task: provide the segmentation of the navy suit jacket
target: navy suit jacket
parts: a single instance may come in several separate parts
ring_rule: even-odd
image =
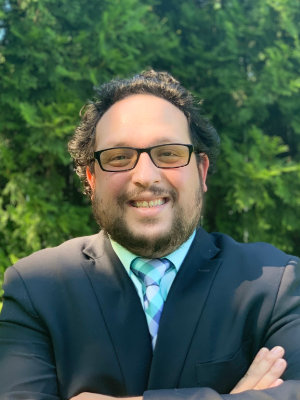
[[[222,234],[209,234],[200,228],[172,285],[162,313],[156,347],[153,354],[145,316],[136,289],[112,248],[109,240],[102,232],[93,236],[73,239],[55,248],[42,250],[22,260],[6,271],[4,289],[4,303],[0,321],[0,400],[50,400],[67,399],[83,391],[93,392],[121,397],[143,395],[149,399],[172,399],[176,398],[204,400],[230,399],[232,395],[227,395],[247,370],[258,350],[263,346],[272,347],[279,344],[285,348],[288,367],[283,377],[286,381],[280,387],[263,391],[249,391],[235,396],[237,400],[259,399],[300,400],[300,269],[299,258],[289,256],[265,243],[241,244]]]

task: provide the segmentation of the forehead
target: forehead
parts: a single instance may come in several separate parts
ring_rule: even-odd
[[[99,121],[96,127],[96,149],[119,146],[143,146],[155,144],[173,142],[190,143],[189,127],[187,119],[183,112],[171,103],[164,99],[148,94],[132,95],[113,104],[104,114]]]

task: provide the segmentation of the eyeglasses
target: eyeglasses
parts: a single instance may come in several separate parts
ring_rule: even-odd
[[[172,168],[178,168],[183,167],[189,164],[192,152],[195,150],[192,144],[181,144],[176,143],[172,144],[166,144],[158,145],[146,148],[120,147],[110,148],[94,152],[94,158],[98,161],[99,165],[103,171],[112,172],[118,172],[132,170],[137,164],[141,153],[147,153],[155,166],[159,168],[167,169]]]

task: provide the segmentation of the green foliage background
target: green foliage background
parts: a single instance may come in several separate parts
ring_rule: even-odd
[[[268,241],[288,252],[299,255],[300,233],[300,40],[300,1],[293,0],[145,0],[1,0],[0,16],[0,269],[2,278],[4,270],[18,259],[43,247],[55,245],[69,238],[94,233],[97,229],[92,217],[88,200],[81,195],[79,182],[74,173],[66,144],[79,120],[79,110],[86,101],[93,97],[93,87],[116,76],[123,77],[149,67],[170,71],[203,101],[203,110],[218,129],[222,142],[217,174],[210,178],[204,221],[206,229],[225,232],[242,241]]]

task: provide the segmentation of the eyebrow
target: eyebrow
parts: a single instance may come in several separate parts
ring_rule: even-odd
[[[158,140],[155,140],[155,142],[149,144],[151,145],[146,147],[149,147],[162,144],[166,144],[179,143],[180,141],[178,138],[177,140],[174,138],[167,137],[163,137]],[[118,142],[113,145],[110,145],[104,148],[126,147],[132,147],[127,142],[121,141],[123,142]]]

